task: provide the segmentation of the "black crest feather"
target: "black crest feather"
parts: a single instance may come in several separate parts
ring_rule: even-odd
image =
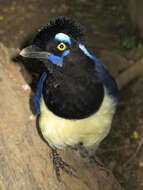
[[[62,16],[60,16],[53,19],[46,25],[40,29],[33,42],[35,44],[39,46],[46,41],[46,42],[54,37],[56,34],[61,32],[66,34],[73,38],[80,43],[81,43],[85,42],[86,38],[86,34],[85,29],[81,24],[74,20],[73,19]]]

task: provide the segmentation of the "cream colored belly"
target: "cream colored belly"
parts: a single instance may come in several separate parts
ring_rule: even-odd
[[[39,124],[42,133],[45,139],[49,144],[50,146],[62,149],[66,147],[67,146],[73,146],[81,142],[83,143],[85,147],[89,147],[96,146],[106,137],[110,129],[111,124],[113,115],[114,115],[115,110],[115,106],[113,101],[110,96],[109,97],[106,93],[101,107],[99,111],[91,116],[87,118],[78,120],[70,120],[62,118],[61,118],[57,116],[49,110],[47,108],[42,98],[40,106],[41,110],[41,114]]]

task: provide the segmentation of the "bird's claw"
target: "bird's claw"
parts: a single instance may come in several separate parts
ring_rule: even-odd
[[[76,172],[76,170],[68,164],[65,162],[64,162],[55,149],[52,149],[53,162],[54,168],[55,166],[56,176],[59,182],[61,182],[61,180],[60,169],[61,169],[66,173],[71,176],[78,177],[72,172]]]

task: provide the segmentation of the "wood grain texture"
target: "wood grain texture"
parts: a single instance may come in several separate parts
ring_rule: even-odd
[[[12,62],[8,57],[4,57],[9,54],[3,52],[8,50],[0,44],[0,190],[121,190],[121,187],[111,173],[99,168],[94,164],[92,165],[82,160],[75,154],[73,150],[60,151],[60,155],[62,156],[64,160],[74,167],[77,171],[78,179],[69,176],[61,172],[62,178],[63,180],[61,184],[56,179],[52,161],[50,157],[50,150],[46,143],[42,139],[39,134],[36,125],[36,119],[30,120],[32,113],[29,104],[29,98],[31,93],[30,89],[24,90],[23,85],[27,85],[24,80],[20,72],[20,68],[14,64]]]

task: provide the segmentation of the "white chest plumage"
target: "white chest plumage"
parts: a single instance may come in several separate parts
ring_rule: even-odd
[[[58,117],[54,113],[47,109],[43,99],[42,99],[40,104],[41,114],[39,124],[42,133],[45,139],[49,144],[51,147],[55,147],[61,149],[65,148],[67,146],[73,146],[79,143],[81,141],[86,148],[94,147],[98,147],[99,143],[106,137],[109,131],[111,126],[112,118],[115,112],[115,104],[111,96],[109,96],[105,88],[105,94],[104,99],[100,108],[96,113],[89,117],[84,119],[76,120],[70,120]]]

